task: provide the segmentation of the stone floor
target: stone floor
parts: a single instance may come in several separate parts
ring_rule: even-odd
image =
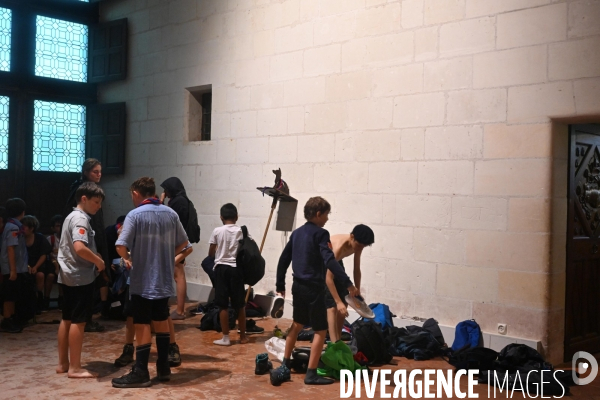
[[[29,326],[20,334],[0,333],[0,399],[56,399],[60,398],[111,399],[129,398],[142,399],[266,399],[273,398],[296,399],[336,399],[340,397],[340,385],[336,384],[320,387],[303,385],[303,375],[293,374],[292,381],[277,387],[270,386],[268,375],[254,376],[254,356],[265,351],[264,342],[269,338],[276,321],[268,319],[258,321],[258,325],[265,328],[265,334],[252,336],[248,345],[237,344],[237,334],[233,332],[234,345],[224,348],[213,345],[212,341],[220,337],[220,333],[198,331],[199,316],[176,322],[177,340],[181,349],[183,364],[178,368],[174,368],[171,381],[167,383],[153,382],[153,387],[141,389],[116,389],[111,386],[110,380],[129,371],[127,367],[119,369],[113,366],[113,360],[121,353],[124,337],[124,323],[116,321],[101,322],[108,326],[105,333],[87,333],[84,338],[84,346],[82,360],[84,366],[99,375],[97,379],[75,380],[54,372],[57,360],[56,340],[57,326],[60,315],[57,310],[38,316],[38,324]],[[395,357],[394,364],[385,368],[410,370],[427,368],[449,370],[449,365],[441,359],[419,362]],[[592,385],[571,388],[572,398],[600,400],[600,377]],[[488,386],[479,385],[475,388],[480,398],[488,398]],[[153,362],[157,357],[153,345],[150,375],[155,376]],[[280,327],[287,328],[290,320],[279,320]],[[466,388],[466,378],[462,378],[461,387]],[[498,398],[507,398],[503,392]],[[362,398],[366,398],[363,387]],[[515,398],[521,397],[516,391]]]

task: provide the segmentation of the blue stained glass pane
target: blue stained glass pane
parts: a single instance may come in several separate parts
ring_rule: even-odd
[[[41,16],[37,16],[36,23],[36,52],[35,75],[40,76],[82,82],[87,82],[88,35],[88,26],[80,24]]]
[[[84,161],[85,151],[86,106],[35,100],[34,105],[34,132],[33,155],[33,171],[79,172]]]
[[[10,9],[0,8],[0,71],[10,71],[10,61],[11,39],[11,20],[12,14]]]
[[[8,169],[8,139],[9,117],[9,98],[5,96],[0,96],[0,169]]]

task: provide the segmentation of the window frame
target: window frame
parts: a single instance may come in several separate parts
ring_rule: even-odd
[[[41,173],[65,173],[54,171],[33,171],[33,156],[34,100],[38,100],[83,105],[87,108],[91,105],[97,103],[97,83],[71,81],[35,75],[36,19],[38,15],[86,25],[90,27],[98,23],[99,16],[98,3],[88,3],[75,0],[0,0],[0,7],[12,9],[11,34],[10,71],[0,71],[0,95],[10,97],[9,119],[8,169],[0,171],[10,171],[20,176],[30,172]]]

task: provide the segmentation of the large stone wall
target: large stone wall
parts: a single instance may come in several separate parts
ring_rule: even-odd
[[[210,230],[219,225],[218,208],[227,201],[238,205],[241,224],[247,224],[254,237],[261,239],[271,204],[254,187],[272,184],[272,169],[280,167],[300,205],[296,224],[302,224],[302,205],[311,196],[322,195],[332,203],[333,211],[327,228],[333,233],[349,232],[355,223],[366,223],[375,230],[376,242],[363,257],[363,291],[369,301],[387,302],[397,315],[433,317],[449,325],[474,317],[486,332],[495,332],[497,323],[508,323],[508,335],[542,341],[551,360],[561,359],[564,318],[564,238],[567,135],[563,125],[583,116],[600,116],[600,1],[510,0],[116,0],[102,5],[102,19],[129,18],[130,34],[129,79],[100,87],[102,101],[128,101],[127,173],[122,177],[105,179],[111,218],[129,209],[127,186],[138,176],[151,175],[159,181],[176,174],[183,181],[200,214],[202,239],[188,265],[188,281],[208,282],[198,263],[206,255]],[[211,84],[213,92],[213,141],[187,142],[186,88]],[[287,236],[271,229],[266,242],[267,276],[259,286],[262,291],[273,289],[276,263]]]

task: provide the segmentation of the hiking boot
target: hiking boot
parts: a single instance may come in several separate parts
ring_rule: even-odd
[[[170,344],[169,345],[169,350],[168,355],[169,367],[177,367],[181,365],[181,357],[179,348],[177,344],[176,343],[172,343]]]
[[[150,377],[148,371],[143,371],[139,369],[134,365],[130,373],[126,374],[119,378],[112,378],[112,386],[116,388],[140,388],[147,387],[151,386],[151,382]]]
[[[134,346],[131,344],[127,344],[125,345],[124,345],[122,354],[115,360],[114,365],[118,367],[123,367],[129,364],[134,361]]]
[[[95,321],[87,322],[84,330],[86,332],[104,332],[105,328],[104,326]]]
[[[266,353],[261,353],[256,356],[256,360],[255,373],[257,375],[263,375],[269,372],[273,367],[271,361],[268,360],[268,354]]]
[[[278,386],[282,383],[286,381],[290,381],[291,379],[291,373],[289,369],[283,363],[281,366],[277,368],[270,371],[270,381],[273,386]]]
[[[157,362],[156,366],[157,372],[157,377],[159,381],[164,382],[169,381],[170,379],[171,374],[171,370],[169,366],[160,367]]]
[[[273,304],[271,311],[271,317],[274,318],[281,318],[283,315],[285,301],[283,297],[279,296],[277,296],[274,301]]]
[[[22,327],[14,321],[15,320],[11,317],[12,318],[4,318],[0,324],[0,330],[1,330],[8,333],[18,333],[22,332]]]

